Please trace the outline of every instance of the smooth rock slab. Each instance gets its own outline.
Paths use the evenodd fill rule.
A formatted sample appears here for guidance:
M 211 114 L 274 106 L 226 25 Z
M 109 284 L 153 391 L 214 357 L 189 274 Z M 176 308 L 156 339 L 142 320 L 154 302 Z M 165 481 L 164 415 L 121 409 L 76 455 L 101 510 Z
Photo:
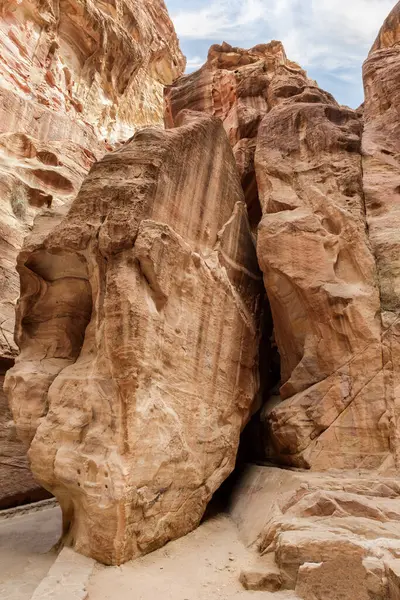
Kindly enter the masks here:
M 32 595 L 32 600 L 85 600 L 87 597 L 87 586 L 95 565 L 95 561 L 87 557 L 79 555 L 69 548 L 64 548 L 61 552 L 45 577 Z

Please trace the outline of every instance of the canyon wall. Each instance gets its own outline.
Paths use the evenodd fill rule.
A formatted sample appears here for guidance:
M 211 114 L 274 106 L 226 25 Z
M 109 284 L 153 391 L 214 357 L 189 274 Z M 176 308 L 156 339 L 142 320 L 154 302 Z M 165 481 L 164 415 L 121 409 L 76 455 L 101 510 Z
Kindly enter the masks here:
M 241 430 L 248 420 L 258 393 L 258 317 L 262 287 L 255 249 L 234 156 L 219 119 L 191 112 L 182 114 L 182 125 L 169 131 L 144 129 L 118 151 L 108 154 L 92 168 L 66 218 L 48 236 L 30 236 L 18 258 L 21 286 L 16 331 L 21 353 L 6 378 L 6 386 L 19 436 L 30 445 L 29 456 L 34 477 L 57 496 L 64 514 L 64 542 L 106 564 L 117 564 L 151 551 L 197 526 L 212 495 L 234 468 Z
M 332 96 L 319 88 L 298 65 L 288 60 L 280 42 L 257 46 L 247 51 L 224 44 L 211 47 L 206 64 L 197 72 L 177 80 L 165 93 L 166 126 L 172 126 L 182 110 L 188 107 L 216 115 L 222 120 L 235 155 L 245 194 L 252 226 L 257 233 L 258 259 L 262 270 L 273 324 L 273 334 L 264 342 L 278 347 L 280 360 L 280 389 L 267 391 L 258 424 L 262 445 L 261 458 L 293 466 L 317 469 L 338 468 L 394 468 L 396 460 L 395 392 L 390 390 L 396 385 L 394 312 L 388 313 L 381 287 L 393 290 L 397 262 L 395 213 L 387 211 L 388 222 L 384 224 L 380 204 L 375 235 L 369 209 L 370 203 L 377 209 L 379 202 L 368 199 L 375 184 L 375 194 L 387 195 L 380 183 L 386 175 L 379 164 L 372 175 L 368 171 L 371 160 L 366 156 L 373 116 L 375 130 L 387 141 L 389 126 L 394 141 L 396 137 L 395 101 L 397 88 L 388 75 L 383 78 L 390 90 L 381 91 L 393 113 L 385 123 L 376 122 L 377 110 L 372 104 L 383 106 L 377 95 L 381 83 L 368 82 L 369 73 L 379 54 L 379 81 L 383 63 L 394 75 L 397 55 L 396 34 L 385 34 L 385 29 L 397 28 L 397 8 L 382 31 L 365 66 L 366 75 L 365 133 L 363 111 L 339 106 Z M 386 164 L 391 161 L 393 178 L 399 177 L 393 150 L 384 154 Z M 391 190 L 393 211 L 396 205 L 396 183 L 384 183 Z M 270 363 L 272 353 L 262 348 L 261 353 Z M 264 375 L 272 368 L 270 364 L 260 364 Z M 385 53 L 380 47 L 385 43 L 391 47 Z M 383 246 L 380 259 L 375 244 Z M 382 267 L 386 274 L 387 282 L 382 282 Z
M 206 63 L 198 72 L 181 77 L 165 90 L 165 130 L 146 128 L 93 165 L 67 215 L 59 200 L 58 225 L 54 213 L 43 211 L 17 259 L 22 293 L 17 308 L 16 339 L 21 352 L 5 383 L 19 437 L 27 443 L 34 476 L 59 499 L 64 515 L 64 543 L 107 564 L 118 564 L 152 550 L 192 530 L 199 522 L 212 495 L 234 468 L 241 433 L 252 416 L 261 442 L 260 460 L 305 470 L 300 476 L 272 469 L 267 473 L 277 485 L 276 498 L 267 503 L 264 478 L 253 472 L 233 511 L 241 525 L 253 527 L 248 540 L 273 562 L 272 586 L 295 589 L 305 600 L 324 600 L 331 585 L 340 599 L 354 569 L 354 598 L 395 598 L 398 548 L 399 489 L 392 474 L 398 469 L 399 319 L 398 251 L 399 149 L 399 4 L 387 19 L 364 66 L 366 104 L 358 110 L 342 107 L 287 57 L 280 41 L 245 50 L 225 44 L 212 46 Z M 122 101 L 114 98 L 116 122 L 94 102 L 90 127 L 97 145 L 107 132 L 108 144 L 135 124 L 127 120 Z M 164 70 L 160 53 L 154 73 Z
M 16 258 L 38 212 L 49 212 L 45 227 L 50 228 L 68 209 L 90 167 L 118 142 L 127 139 L 138 128 L 151 124 L 162 125 L 162 87 L 183 71 L 184 62 L 173 27 L 162 0 L 135 2 L 128 0 L 99 1 L 37 0 L 0 0 L 0 333 L 0 365 L 3 373 L 16 357 L 17 349 L 14 340 L 14 322 L 15 302 L 19 294 L 18 274 L 15 269 Z M 5 471 L 0 483 L 0 505 L 14 503 L 11 481 L 15 481 L 15 501 L 23 500 L 20 481 L 25 478 L 33 486 L 22 447 L 18 447 L 6 403 L 1 404 L 2 431 L 0 445 L 0 463 Z
M 369 239 L 376 262 L 381 304 L 382 332 L 382 354 L 385 395 L 390 417 L 391 445 L 398 466 L 400 458 L 400 274 L 400 123 L 399 117 L 400 105 L 400 83 L 399 79 L 400 59 L 400 3 L 398 3 L 386 20 L 364 64 L 363 70 L 365 94 L 364 115 L 364 131 L 362 141 L 363 167 L 363 184 Z

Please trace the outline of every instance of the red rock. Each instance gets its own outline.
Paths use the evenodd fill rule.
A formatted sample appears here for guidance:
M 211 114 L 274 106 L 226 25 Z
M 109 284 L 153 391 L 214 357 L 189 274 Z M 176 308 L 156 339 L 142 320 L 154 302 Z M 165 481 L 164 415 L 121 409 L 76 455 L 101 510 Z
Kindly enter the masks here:
M 18 353 L 14 340 L 14 305 L 19 293 L 18 275 L 15 270 L 16 257 L 25 237 L 30 231 L 35 217 L 41 210 L 64 211 L 70 205 L 91 165 L 119 140 L 129 138 L 137 128 L 147 124 L 162 124 L 162 87 L 183 71 L 184 63 L 173 28 L 162 0 L 151 0 L 138 3 L 128 0 L 106 3 L 87 1 L 51 0 L 47 3 L 10 0 L 0 3 L 0 276 L 1 285 L 0 306 L 0 358 L 11 359 Z M 0 442 L 0 452 L 10 453 L 10 449 Z M 19 484 L 15 479 L 15 495 L 19 494 Z

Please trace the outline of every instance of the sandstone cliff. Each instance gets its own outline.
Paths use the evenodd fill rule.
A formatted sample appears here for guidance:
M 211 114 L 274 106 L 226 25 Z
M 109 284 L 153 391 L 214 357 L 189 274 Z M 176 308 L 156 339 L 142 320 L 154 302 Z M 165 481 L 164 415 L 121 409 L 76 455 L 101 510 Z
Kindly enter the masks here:
M 268 504 L 265 482 L 255 474 L 249 490 L 240 491 L 236 514 L 241 525 L 260 515 L 248 539 L 271 564 L 271 587 L 295 589 L 306 600 L 343 598 L 352 575 L 352 600 L 397 600 L 399 573 L 399 491 L 395 478 L 399 465 L 399 270 L 398 266 L 399 132 L 399 3 L 384 25 L 364 66 L 365 108 L 356 111 L 341 106 L 287 57 L 281 43 L 273 42 L 245 50 L 225 44 L 211 47 L 206 64 L 197 72 L 180 78 L 165 92 L 165 131 L 147 128 L 94 165 L 70 209 L 54 230 L 54 218 L 42 213 L 40 229 L 27 240 L 17 259 L 22 288 L 17 313 L 16 337 L 21 353 L 5 384 L 19 433 L 29 447 L 33 474 L 59 498 L 64 513 L 64 542 L 105 563 L 118 563 L 150 551 L 196 527 L 213 493 L 233 469 L 242 429 L 257 408 L 253 423 L 262 442 L 260 459 L 305 470 L 297 476 L 271 469 L 269 475 L 277 484 L 277 496 Z M 98 142 L 102 128 L 119 131 L 107 115 L 99 121 L 94 102 L 92 132 Z M 243 573 L 243 584 L 254 590 L 254 575 Z M 122 128 L 129 127 L 117 97 Z M 273 363 L 279 354 L 279 377 Z
M 181 78 L 166 90 L 166 125 L 172 125 L 184 107 L 195 108 L 220 117 L 234 151 L 253 227 L 258 231 L 258 261 L 263 272 L 273 323 L 273 342 L 278 347 L 280 359 L 280 396 L 273 393 L 260 414 L 264 458 L 300 467 L 324 468 L 337 467 L 390 468 L 394 466 L 396 428 L 393 422 L 393 406 L 388 383 L 393 374 L 384 350 L 389 338 L 381 318 L 388 319 L 381 301 L 381 290 L 365 202 L 370 190 L 366 189 L 367 169 L 363 169 L 362 146 L 363 123 L 362 112 L 338 106 L 333 97 L 319 88 L 298 65 L 289 61 L 280 42 L 272 42 L 247 51 L 224 44 L 210 48 L 207 63 L 196 73 Z M 393 272 L 397 258 L 384 252 L 385 259 Z M 365 141 L 368 137 L 369 102 L 367 91 Z M 263 372 L 268 372 L 270 365 L 260 365 Z M 377 127 L 382 136 L 385 130 L 380 123 Z M 396 120 L 392 117 L 387 122 L 391 128 Z M 266 352 L 266 360 L 271 361 L 271 352 Z M 392 230 L 396 221 L 390 216 Z M 388 20 L 393 25 L 394 15 Z
M 260 555 L 253 566 L 241 572 L 240 580 L 246 589 L 274 592 L 291 589 L 303 600 L 350 599 L 398 600 L 400 577 L 399 545 L 400 492 L 397 479 L 399 464 L 399 409 L 400 377 L 399 320 L 399 126 L 400 2 L 384 24 L 364 65 L 365 104 L 358 112 L 339 106 L 332 97 L 310 83 L 299 67 L 288 62 L 278 43 L 247 51 L 223 45 L 211 49 L 207 63 L 199 72 L 182 78 L 166 91 L 166 123 L 171 125 L 187 105 L 221 117 L 234 151 L 253 224 L 257 231 L 257 252 L 275 329 L 270 341 L 278 345 L 280 360 L 280 386 L 263 405 L 257 420 L 263 442 L 261 458 L 311 471 L 248 467 L 234 491 L 230 509 L 246 544 L 253 546 Z M 262 361 L 271 359 L 271 353 L 260 348 L 261 373 L 269 369 Z M 250 111 L 252 128 L 244 126 Z
M 180 127 L 166 132 L 145 128 L 119 150 L 108 155 L 92 169 L 64 221 L 48 236 L 31 237 L 18 258 L 21 285 L 16 332 L 21 354 L 7 376 L 6 386 L 20 437 L 31 444 L 29 455 L 34 476 L 58 497 L 63 510 L 65 542 L 103 562 L 115 565 L 154 549 L 196 527 L 212 495 L 234 467 L 240 433 L 248 418 L 257 394 L 258 312 L 261 279 L 234 157 L 219 119 L 188 113 Z
M 400 122 L 399 118 L 400 104 L 400 83 L 399 79 L 400 49 L 398 44 L 400 37 L 400 3 L 398 3 L 385 22 L 363 68 L 365 94 L 364 117 L 364 132 L 362 140 L 363 160 L 363 183 L 368 231 L 372 251 L 376 261 L 381 304 L 382 332 L 382 359 L 384 368 L 383 373 L 386 401 L 390 417 L 391 445 L 398 467 L 400 458 L 399 418 L 400 388 L 400 199 Z
M 116 0 L 111 2 L 0 0 L 0 319 L 0 359 L 3 373 L 18 352 L 14 340 L 14 305 L 19 293 L 18 275 L 15 270 L 16 257 L 37 213 L 49 209 L 54 213 L 65 213 L 92 164 L 111 148 L 110 144 L 130 137 L 137 127 L 162 123 L 162 87 L 183 71 L 184 62 L 173 27 L 162 0 L 135 2 L 131 0 Z M 7 423 L 7 435 L 0 438 L 0 463 L 3 475 L 0 486 L 0 506 L 4 495 L 12 502 L 12 486 L 8 481 L 15 480 L 15 496 L 21 498 L 20 480 L 25 476 L 30 486 L 35 487 L 28 472 L 23 450 L 15 441 L 8 443 L 9 437 L 15 438 L 15 432 L 10 430 L 11 416 L 3 403 L 1 413 L 2 422 Z

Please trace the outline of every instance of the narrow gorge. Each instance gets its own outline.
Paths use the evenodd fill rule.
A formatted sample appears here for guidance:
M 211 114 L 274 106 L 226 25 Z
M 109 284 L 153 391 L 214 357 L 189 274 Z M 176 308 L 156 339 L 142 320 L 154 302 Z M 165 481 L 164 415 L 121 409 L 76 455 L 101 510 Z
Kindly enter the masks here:
M 284 600 L 400 600 L 400 162 L 400 1 L 385 21 L 363 67 L 365 103 L 356 110 L 340 105 L 287 56 L 282 43 L 276 40 L 245 50 L 228 44 L 212 45 L 203 67 L 185 75 L 185 61 L 163 0 L 3 0 L 0 4 L 1 59 L 0 66 L 0 270 L 2 274 L 0 360 L 5 396 L 0 396 L 0 510 L 54 496 L 62 510 L 62 546 L 103 565 L 119 566 L 148 554 L 198 528 L 212 499 L 222 493 L 225 511 L 253 561 L 235 574 L 244 594 L 258 593 Z M 82 599 L 103 600 L 92 591 Z

